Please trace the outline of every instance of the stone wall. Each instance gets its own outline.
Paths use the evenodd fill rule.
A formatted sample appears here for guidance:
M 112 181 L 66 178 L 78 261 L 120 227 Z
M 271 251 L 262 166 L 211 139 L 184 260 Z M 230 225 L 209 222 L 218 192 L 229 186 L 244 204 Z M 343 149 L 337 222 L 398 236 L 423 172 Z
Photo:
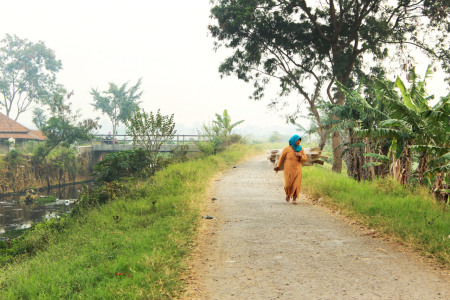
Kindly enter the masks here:
M 92 158 L 91 151 L 79 151 L 76 157 L 76 172 L 67 172 L 58 167 L 42 164 L 35 166 L 31 163 L 31 157 L 27 156 L 22 156 L 18 164 L 10 164 L 4 161 L 0 166 L 0 193 L 4 194 L 21 192 L 29 188 L 46 188 L 50 186 L 64 185 L 69 183 L 80 182 L 92 179 L 91 175 L 92 171 Z

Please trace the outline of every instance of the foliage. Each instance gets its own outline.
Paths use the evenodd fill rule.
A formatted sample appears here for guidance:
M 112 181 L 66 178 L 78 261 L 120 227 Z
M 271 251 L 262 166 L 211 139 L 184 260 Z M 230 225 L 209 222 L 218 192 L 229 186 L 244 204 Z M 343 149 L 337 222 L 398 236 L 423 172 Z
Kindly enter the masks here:
M 223 136 L 220 135 L 217 127 L 212 123 L 203 123 L 201 128 L 202 129 L 198 130 L 199 139 L 197 143 L 197 146 L 200 152 L 204 155 L 215 155 L 219 152 L 225 149 L 224 140 Z
M 381 153 L 366 155 L 377 159 L 383 163 L 390 163 L 391 174 L 400 182 L 407 184 L 412 178 L 417 178 L 419 182 L 424 183 L 425 177 L 429 176 L 428 181 L 435 181 L 434 188 L 435 192 L 448 186 L 449 182 L 448 172 L 441 168 L 449 163 L 449 156 L 450 146 L 448 136 L 450 129 L 450 122 L 448 116 L 450 115 L 449 96 L 441 98 L 434 106 L 430 106 L 429 102 L 433 97 L 428 95 L 425 88 L 426 79 L 432 74 L 431 67 L 428 67 L 424 79 L 420 80 L 413 67 L 409 73 L 409 87 L 399 78 L 393 83 L 386 80 L 377 80 L 373 86 L 372 94 L 369 94 L 367 100 L 362 97 L 358 91 L 350 91 L 344 87 L 341 87 L 347 96 L 348 104 L 346 108 L 339 108 L 336 113 L 343 119 L 355 120 L 356 115 L 359 125 L 355 132 L 356 137 L 365 138 L 375 141 L 384 149 Z M 412 165 L 414 159 L 418 160 L 418 168 L 413 170 Z M 382 153 L 379 158 L 374 156 Z M 397 88 L 400 92 L 400 97 L 396 90 Z
M 58 199 L 56 197 L 52 195 L 49 195 L 43 198 L 39 198 L 35 201 L 37 202 L 42 203 L 49 203 L 54 202 Z
M 52 170 L 57 174 L 59 174 L 59 184 L 63 184 L 69 181 L 74 180 L 78 171 L 78 160 L 76 156 L 76 150 L 72 148 L 62 147 L 57 147 L 48 155 L 47 159 L 44 164 L 46 166 Z M 70 178 L 65 178 L 66 173 Z
M 159 109 L 155 114 L 153 112 L 147 113 L 143 110 L 138 110 L 126 120 L 127 134 L 133 137 L 133 144 L 144 149 L 151 164 L 154 169 L 159 168 L 159 162 L 162 160 L 158 158 L 162 146 L 168 141 L 172 140 L 176 132 L 174 120 L 174 115 L 162 115 Z
M 282 141 L 282 137 L 280 133 L 277 131 L 273 131 L 270 137 L 269 138 L 269 142 L 273 143 L 280 142 Z
M 32 224 L 31 228 L 24 231 L 20 237 L 12 239 L 10 248 L 4 245 L 0 249 L 0 265 L 2 268 L 4 264 L 11 263 L 34 255 L 39 251 L 46 249 L 48 245 L 55 242 L 57 235 L 62 234 L 67 224 L 65 216 L 59 218 L 55 218 Z
M 46 47 L 44 42 L 33 43 L 25 39 L 21 39 L 15 35 L 6 34 L 5 38 L 0 41 L 0 93 L 3 99 L 0 105 L 4 107 L 7 115 L 17 120 L 22 113 L 30 109 L 33 104 L 41 103 L 50 98 L 56 88 L 55 81 L 57 72 L 62 68 L 61 61 L 56 59 L 54 51 Z M 16 117 L 10 116 L 14 107 Z
M 253 98 L 260 99 L 264 96 L 265 87 L 270 80 L 278 80 L 280 87 L 280 98 L 294 91 L 299 93 L 309 106 L 309 110 L 316 120 L 317 128 L 322 131 L 324 127 L 317 105 L 325 87 L 329 101 L 333 104 L 344 105 L 345 96 L 337 90 L 334 94 L 332 88 L 334 82 L 338 82 L 347 87 L 353 87 L 361 75 L 369 73 L 374 69 L 382 69 L 382 61 L 400 56 L 405 57 L 413 50 L 418 50 L 447 64 L 450 57 L 448 47 L 447 27 L 449 6 L 441 7 L 443 19 L 437 19 L 429 13 L 437 7 L 433 5 L 424 5 L 424 1 L 397 1 L 379 0 L 357 1 L 303 1 L 259 0 L 254 1 L 240 0 L 233 1 L 217 0 L 211 10 L 211 17 L 218 23 L 208 26 L 212 35 L 216 40 L 215 47 L 225 46 L 235 51 L 220 65 L 219 72 L 223 75 L 234 74 L 240 79 L 254 84 Z M 334 162 L 333 171 L 341 172 L 341 153 L 339 132 L 335 130 L 333 134 Z M 398 51 L 393 55 L 388 55 L 390 51 Z M 319 132 L 325 139 L 327 134 Z M 290 117 L 295 119 L 297 112 Z M 430 19 L 437 20 L 430 23 Z M 276 105 L 278 101 L 271 103 Z
M 228 146 L 234 143 L 238 143 L 243 141 L 243 137 L 238 134 L 232 134 L 232 130 L 237 126 L 243 123 L 245 121 L 243 120 L 233 123 L 231 122 L 231 118 L 228 113 L 226 108 L 221 115 L 216 113 L 216 119 L 209 123 L 203 123 L 201 129 L 197 131 L 200 137 L 201 137 L 198 142 L 197 145 L 201 153 L 208 155 L 214 155 L 223 150 Z
M 101 92 L 96 89 L 91 89 L 91 94 L 95 103 L 91 104 L 94 108 L 94 110 L 100 110 L 102 113 L 107 115 L 111 121 L 113 128 L 113 139 L 117 132 L 117 128 L 118 124 L 125 121 L 133 112 L 137 111 L 140 102 L 139 100 L 143 93 L 140 89 L 142 83 L 142 79 L 139 79 L 135 85 L 127 89 L 128 82 L 119 86 L 112 82 L 109 83 L 109 89 Z
M 97 181 L 102 182 L 110 182 L 118 180 L 125 177 L 138 176 L 145 170 L 150 167 L 150 160 L 145 150 L 140 148 L 136 148 L 138 149 L 108 153 L 105 158 L 96 165 L 94 167 L 94 174 L 98 176 Z
M 44 134 L 46 138 L 45 142 L 36 149 L 35 148 L 33 160 L 36 162 L 42 162 L 48 154 L 55 148 L 60 145 L 64 147 L 68 147 L 74 143 L 89 140 L 92 138 L 92 131 L 98 128 L 97 120 L 88 119 L 79 121 L 79 113 L 73 113 L 71 109 L 71 104 L 69 100 L 73 92 L 66 94 L 65 89 L 60 89 L 51 99 L 47 101 L 51 116 L 41 128 L 42 133 Z
M 40 129 L 44 127 L 46 122 L 47 122 L 47 117 L 45 116 L 45 112 L 42 108 L 38 107 L 37 106 L 34 110 L 33 108 L 33 116 L 32 121 L 38 129 Z
M 213 120 L 214 127 L 213 128 L 214 132 L 216 135 L 220 135 L 226 138 L 230 136 L 233 129 L 244 122 L 244 120 L 239 121 L 234 123 L 231 122 L 231 118 L 228 113 L 226 109 L 225 109 L 222 114 L 222 115 L 216 113 L 216 120 Z
M 10 150 L 7 155 L 6 154 L 5 161 L 10 165 L 16 165 L 21 163 L 22 159 L 19 152 L 16 150 Z
M 188 154 L 190 150 L 190 146 L 186 144 L 185 145 L 181 145 L 176 147 L 173 149 L 172 150 L 172 159 L 171 159 L 173 163 L 188 161 Z
M 122 182 L 116 181 L 106 182 L 108 181 L 104 181 L 100 184 L 93 187 L 85 186 L 82 189 L 80 193 L 79 200 L 74 208 L 69 215 L 72 217 L 79 218 L 93 209 L 98 208 L 102 205 L 107 204 L 108 202 L 117 200 L 120 197 L 124 195 L 130 194 L 130 190 L 129 186 Z

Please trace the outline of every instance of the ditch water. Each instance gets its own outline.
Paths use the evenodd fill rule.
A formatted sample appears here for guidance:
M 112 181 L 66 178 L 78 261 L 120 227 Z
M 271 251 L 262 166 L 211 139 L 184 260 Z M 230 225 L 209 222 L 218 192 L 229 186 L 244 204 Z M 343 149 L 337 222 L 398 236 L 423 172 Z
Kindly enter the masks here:
M 59 217 L 62 214 L 69 213 L 74 206 L 75 202 L 79 195 L 80 189 L 85 185 L 90 185 L 90 183 L 80 183 L 78 184 L 73 184 L 60 187 L 51 188 L 51 189 L 38 192 L 39 196 L 54 196 L 57 200 L 50 202 L 42 202 L 38 200 L 28 203 L 23 201 L 19 201 L 20 195 L 0 195 L 0 240 L 5 240 L 9 237 L 15 237 L 21 234 L 22 231 L 30 227 L 32 223 L 40 222 L 47 219 Z

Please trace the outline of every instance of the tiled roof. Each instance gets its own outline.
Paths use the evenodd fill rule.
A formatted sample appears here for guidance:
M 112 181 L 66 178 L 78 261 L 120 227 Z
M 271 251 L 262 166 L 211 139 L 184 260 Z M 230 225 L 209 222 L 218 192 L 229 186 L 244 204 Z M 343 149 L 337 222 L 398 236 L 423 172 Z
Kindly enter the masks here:
M 47 138 L 38 130 L 30 130 L 7 116 L 1 113 L 0 114 L 0 139 L 5 139 L 12 138 L 18 139 L 39 140 L 43 140 Z
M 8 139 L 12 137 L 12 138 L 17 139 L 24 139 L 33 140 L 37 140 L 39 139 L 35 136 L 28 133 L 1 133 L 0 131 L 0 139 Z
M 0 133 L 10 132 L 19 133 L 26 133 L 30 131 L 30 130 L 13 120 L 7 116 L 1 113 L 0 114 Z
M 30 130 L 29 134 L 36 137 L 36 138 L 40 140 L 44 140 L 48 138 L 47 137 L 43 135 L 43 133 L 39 130 Z

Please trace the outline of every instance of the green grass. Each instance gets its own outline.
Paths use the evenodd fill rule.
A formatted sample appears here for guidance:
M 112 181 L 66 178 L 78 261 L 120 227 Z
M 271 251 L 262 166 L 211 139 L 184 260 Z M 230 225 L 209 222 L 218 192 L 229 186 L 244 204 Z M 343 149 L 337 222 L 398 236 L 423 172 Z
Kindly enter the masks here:
M 438 262 L 450 268 L 450 207 L 442 203 L 437 203 L 425 189 L 418 188 L 410 191 L 391 179 L 378 179 L 371 182 L 358 182 L 342 174 L 333 173 L 319 166 L 303 168 L 303 175 L 302 188 L 305 192 L 318 198 L 322 197 L 326 204 L 359 221 L 371 228 L 375 229 L 382 233 L 390 235 L 425 256 L 433 258 Z
M 172 165 L 156 174 L 147 181 L 130 183 L 130 193 L 125 197 L 121 197 L 77 218 L 52 221 L 53 232 L 47 233 L 45 224 L 37 228 L 34 234 L 37 241 L 45 237 L 49 244 L 30 257 L 22 259 L 17 263 L 6 265 L 0 273 L 0 298 L 22 299 L 167 299 L 181 296 L 185 287 L 180 277 L 186 269 L 186 263 L 191 250 L 191 243 L 200 220 L 201 209 L 205 202 L 206 191 L 212 176 L 245 158 L 263 150 L 253 147 L 236 145 L 218 155 Z M 56 226 L 59 221 L 64 226 Z
M 49 196 L 44 196 L 46 197 L 36 199 L 36 202 L 39 203 L 49 203 L 54 202 L 58 199 L 56 197 L 52 195 L 47 195 Z

